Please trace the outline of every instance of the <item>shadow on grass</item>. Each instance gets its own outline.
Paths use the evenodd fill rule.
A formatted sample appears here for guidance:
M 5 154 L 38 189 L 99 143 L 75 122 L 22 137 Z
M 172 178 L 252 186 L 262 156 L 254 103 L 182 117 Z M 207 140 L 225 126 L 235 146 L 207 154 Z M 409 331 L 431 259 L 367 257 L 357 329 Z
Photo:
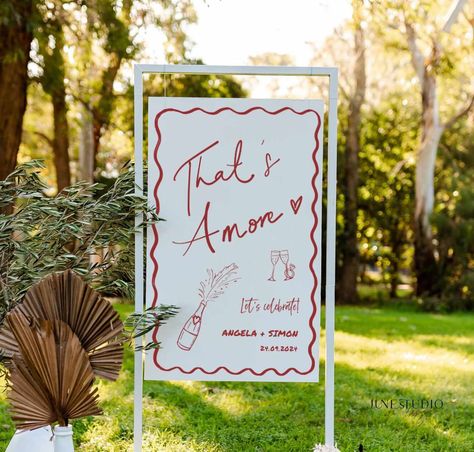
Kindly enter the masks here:
M 474 411 L 473 399 L 454 402 L 446 397 L 449 390 L 436 393 L 428 393 L 409 388 L 411 376 L 409 372 L 397 372 L 396 377 L 385 372 L 385 376 L 397 382 L 389 382 L 381 377 L 381 368 L 375 371 L 378 375 L 367 369 L 357 370 L 347 365 L 338 365 L 336 369 L 336 436 L 343 451 L 354 450 L 357 442 L 363 444 L 365 449 L 371 451 L 445 451 L 468 451 L 474 442 L 474 433 L 472 426 Z M 443 399 L 443 408 L 421 409 L 409 409 L 399 408 L 399 400 L 412 400 L 419 404 L 421 399 L 428 400 Z M 393 399 L 395 409 L 385 408 L 377 409 L 370 407 L 373 399 L 389 401 Z
M 154 436 L 164 450 L 173 452 L 173 446 L 164 439 L 168 437 L 182 444 L 190 440 L 198 444 L 215 446 L 211 450 L 230 451 L 310 451 L 315 442 L 323 442 L 324 410 L 324 381 L 318 384 L 260 383 L 197 383 L 189 386 L 168 382 L 151 382 L 145 384 L 144 407 L 145 432 Z M 371 399 L 395 400 L 400 399 L 420 400 L 437 398 L 440 394 L 429 394 L 407 389 L 404 383 L 409 376 L 403 376 L 396 384 L 378 380 L 371 371 L 354 369 L 346 365 L 338 365 L 336 371 L 336 438 L 341 451 L 355 451 L 361 443 L 365 450 L 381 452 L 391 451 L 422 452 L 440 451 L 465 452 L 474 444 L 473 422 L 474 410 L 472 401 L 460 401 L 455 404 L 445 400 L 443 408 L 419 410 L 389 409 L 371 409 Z M 130 399 L 130 385 L 126 384 L 126 394 L 120 390 L 116 397 L 126 397 L 119 406 L 112 399 L 105 403 L 106 418 L 113 419 L 115 431 L 110 440 L 124 440 L 131 444 L 133 428 Z M 78 439 L 98 422 L 98 418 L 75 423 L 74 428 Z M 2 429 L 3 451 L 14 432 Z M 233 399 L 242 407 L 238 413 L 232 409 Z M 5 409 L 5 402 L 0 402 L 1 410 Z M 127 384 L 132 377 L 127 372 Z M 96 450 L 119 450 L 109 448 Z
M 172 432 L 173 436 L 185 440 L 191 437 L 198 443 L 213 443 L 219 451 L 309 451 L 315 443 L 323 441 L 324 412 L 323 382 L 319 384 L 209 383 L 199 385 L 199 393 L 173 383 L 152 383 L 147 395 L 159 406 L 173 406 L 177 413 L 173 420 L 147 419 L 147 430 L 159 429 Z M 406 388 L 403 377 L 399 384 L 375 381 L 368 370 L 360 371 L 344 365 L 338 365 L 336 376 L 336 436 L 341 451 L 355 451 L 361 443 L 367 451 L 405 451 L 409 452 L 438 451 L 467 451 L 474 442 L 472 423 L 474 412 L 472 402 L 464 401 L 454 404 L 446 400 L 442 409 L 371 409 L 371 399 L 406 400 L 436 399 L 440 394 L 428 394 Z M 246 409 L 241 414 L 232 414 L 227 410 L 217 406 L 220 392 L 228 392 L 240 400 L 245 400 Z
M 159 405 L 172 406 L 180 412 L 174 418 L 166 420 L 150 419 L 145 422 L 152 428 L 164 429 L 185 440 L 191 436 L 196 442 L 213 443 L 219 450 L 232 451 L 296 451 L 311 450 L 316 438 L 322 435 L 323 404 L 323 393 L 318 386 L 305 384 L 301 385 L 253 383 L 216 383 L 196 384 L 192 391 L 180 385 L 166 382 L 148 384 L 152 387 L 146 391 L 147 396 L 152 398 Z M 232 408 L 232 399 L 237 399 L 244 408 L 235 413 Z

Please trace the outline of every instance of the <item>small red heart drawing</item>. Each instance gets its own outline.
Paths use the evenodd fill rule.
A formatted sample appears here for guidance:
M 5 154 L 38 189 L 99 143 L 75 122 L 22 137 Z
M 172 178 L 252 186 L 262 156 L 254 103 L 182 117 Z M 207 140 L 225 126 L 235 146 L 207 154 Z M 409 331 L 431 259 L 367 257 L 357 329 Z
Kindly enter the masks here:
M 297 214 L 300 208 L 301 204 L 302 204 L 303 196 L 300 196 L 296 201 L 292 199 L 290 199 L 290 201 L 291 207 L 295 215 Z
M 194 325 L 196 325 L 200 322 L 201 318 L 198 316 L 193 316 L 193 320 L 192 318 Z

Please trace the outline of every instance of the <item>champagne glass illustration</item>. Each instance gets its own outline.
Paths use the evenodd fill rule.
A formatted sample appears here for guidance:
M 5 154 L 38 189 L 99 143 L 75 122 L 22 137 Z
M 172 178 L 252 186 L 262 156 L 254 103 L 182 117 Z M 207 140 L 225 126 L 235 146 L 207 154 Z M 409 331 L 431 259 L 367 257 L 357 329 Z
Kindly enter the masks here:
M 216 273 L 211 269 L 207 269 L 208 278 L 200 283 L 200 288 L 198 292 L 200 299 L 200 303 L 197 309 L 187 320 L 181 330 L 177 342 L 177 346 L 184 351 L 190 351 L 197 339 L 201 330 L 203 316 L 209 301 L 214 301 L 221 296 L 230 285 L 239 279 L 236 277 L 238 266 L 234 263 L 225 267 L 220 271 Z
M 281 251 L 280 252 L 280 257 L 285 266 L 284 275 L 285 273 L 285 281 L 292 279 L 295 275 L 294 268 L 296 267 L 292 264 L 289 264 L 289 254 L 288 250 L 283 250 Z
M 275 271 L 275 268 L 280 258 L 280 251 L 274 250 L 272 250 L 271 253 L 271 262 L 273 267 L 271 277 L 267 280 L 271 281 L 275 281 L 274 275 Z

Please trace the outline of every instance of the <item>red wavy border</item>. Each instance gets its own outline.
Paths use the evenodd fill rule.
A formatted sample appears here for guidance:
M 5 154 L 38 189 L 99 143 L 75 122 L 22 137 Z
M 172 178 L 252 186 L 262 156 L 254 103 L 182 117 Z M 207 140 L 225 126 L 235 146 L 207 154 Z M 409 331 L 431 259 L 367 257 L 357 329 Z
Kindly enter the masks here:
M 309 113 L 315 113 L 317 120 L 317 124 L 314 135 L 315 141 L 315 146 L 312 152 L 312 157 L 315 167 L 315 171 L 311 183 L 315 195 L 312 203 L 311 208 L 315 220 L 310 234 L 310 238 L 314 248 L 314 253 L 309 263 L 309 267 L 315 282 L 311 294 L 311 301 L 313 305 L 313 311 L 308 323 L 313 334 L 312 340 L 308 346 L 308 351 L 311 361 L 311 367 L 306 371 L 300 371 L 295 368 L 289 368 L 285 371 L 281 372 L 274 368 L 265 369 L 261 372 L 257 372 L 250 368 L 245 368 L 238 371 L 233 371 L 224 366 L 221 366 L 212 371 L 207 371 L 201 367 L 196 367 L 188 371 L 178 366 L 167 368 L 162 367 L 158 362 L 157 358 L 159 350 L 154 350 L 153 361 L 156 367 L 163 371 L 169 371 L 178 370 L 184 374 L 189 375 L 198 370 L 207 375 L 212 375 L 222 370 L 232 375 L 239 375 L 247 371 L 256 376 L 261 376 L 272 370 L 277 376 L 283 376 L 292 371 L 300 375 L 306 375 L 310 373 L 315 369 L 316 361 L 311 350 L 318 336 L 312 324 L 317 313 L 317 304 L 315 300 L 315 296 L 318 283 L 318 279 L 313 267 L 318 251 L 314 236 L 318 223 L 318 218 L 316 210 L 316 204 L 319 196 L 316 185 L 316 179 L 319 173 L 319 168 L 316 157 L 320 145 L 318 135 L 321 125 L 321 119 L 319 114 L 316 110 L 309 109 L 299 112 L 290 107 L 284 107 L 274 111 L 270 111 L 262 107 L 253 107 L 241 112 L 229 107 L 223 107 L 214 111 L 208 111 L 198 107 L 187 110 L 181 110 L 173 108 L 164 109 L 156 115 L 154 123 L 158 138 L 154 151 L 153 157 L 159 171 L 159 176 L 154 188 L 153 193 L 157 214 L 160 210 L 160 204 L 158 194 L 158 189 L 163 177 L 163 171 L 158 159 L 158 152 L 162 138 L 158 123 L 159 119 L 167 112 L 174 112 L 184 114 L 189 114 L 198 111 L 211 115 L 215 115 L 227 110 L 239 115 L 245 115 L 256 110 L 260 110 L 271 115 L 276 115 L 284 111 L 290 111 L 298 115 L 303 115 Z M 159 240 L 158 230 L 156 225 L 152 225 L 154 238 L 154 242 L 150 251 L 150 256 L 154 265 L 152 277 L 153 298 L 152 307 L 156 306 L 158 299 L 158 290 L 156 286 L 156 277 L 158 273 L 159 264 L 155 257 L 155 253 Z M 157 338 L 159 327 L 155 327 L 152 336 L 154 342 L 157 342 Z

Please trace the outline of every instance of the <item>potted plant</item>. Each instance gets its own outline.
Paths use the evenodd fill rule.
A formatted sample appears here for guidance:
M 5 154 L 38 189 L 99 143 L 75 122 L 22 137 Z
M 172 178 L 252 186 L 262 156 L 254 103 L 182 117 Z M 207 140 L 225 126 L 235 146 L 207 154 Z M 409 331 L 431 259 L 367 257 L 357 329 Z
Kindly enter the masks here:
M 121 366 L 123 345 L 129 340 L 142 336 L 176 313 L 176 307 L 161 305 L 130 316 L 126 321 L 130 332 L 123 337 L 123 328 L 117 313 L 103 296 L 133 298 L 133 278 L 135 215 L 140 212 L 148 224 L 160 221 L 155 211 L 147 206 L 146 198 L 135 195 L 134 174 L 132 165 L 126 165 L 111 187 L 106 190 L 100 185 L 79 182 L 53 196 L 47 194 L 47 187 L 39 174 L 44 165 L 38 161 L 31 161 L 17 167 L 5 180 L 0 181 L 0 370 L 6 370 L 15 423 L 24 433 L 15 435 L 9 450 L 32 450 L 30 446 L 21 446 L 23 441 L 34 445 L 35 452 L 49 452 L 52 448 L 50 424 L 56 424 L 56 444 L 62 438 L 70 438 L 70 419 L 88 412 L 98 412 L 96 391 L 93 385 L 89 386 L 90 373 L 84 359 L 88 360 L 94 378 L 101 377 L 112 380 L 117 377 Z M 61 361 L 63 347 L 76 349 L 77 339 L 86 354 L 76 351 L 77 366 L 83 361 L 81 386 L 74 386 L 74 391 L 88 396 L 71 412 L 58 390 L 67 387 L 70 392 L 72 381 Z M 38 414 L 36 409 L 42 402 L 37 393 L 49 395 L 48 404 L 54 415 Z M 51 360 L 27 353 L 32 343 Z M 49 381 L 45 369 L 53 370 L 55 364 L 58 383 Z M 22 384 L 34 392 L 16 391 Z M 141 348 L 155 348 L 160 344 L 150 343 Z M 26 337 L 21 334 L 22 330 L 28 330 Z M 67 403 L 79 403 L 76 398 Z M 59 382 L 70 382 L 62 387 Z M 45 450 L 40 449 L 44 439 Z M 41 390 L 34 386 L 40 384 Z
M 8 313 L 0 330 L 0 347 L 7 370 L 8 397 L 12 418 L 19 432 L 26 430 L 33 430 L 54 425 L 54 450 L 58 452 L 73 451 L 71 419 L 100 414 L 97 389 L 93 384 L 96 377 L 114 380 L 118 377 L 123 358 L 123 325 L 112 305 L 86 284 L 73 272 L 69 270 L 64 272 L 50 275 L 28 290 L 22 302 Z

